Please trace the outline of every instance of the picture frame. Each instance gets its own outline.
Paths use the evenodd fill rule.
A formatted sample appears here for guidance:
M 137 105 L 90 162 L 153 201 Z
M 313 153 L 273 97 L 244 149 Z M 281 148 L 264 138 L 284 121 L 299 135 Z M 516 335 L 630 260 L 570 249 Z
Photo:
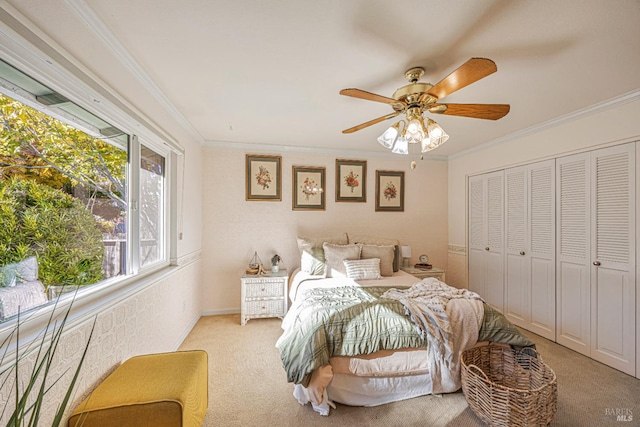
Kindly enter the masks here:
M 367 166 L 367 161 L 360 160 L 336 159 L 336 202 L 366 202 L 366 188 Z
M 381 211 L 404 212 L 404 198 L 405 188 L 404 171 L 392 171 L 376 170 L 376 194 L 375 211 Z
M 246 201 L 281 201 L 282 197 L 281 188 L 282 184 L 281 173 L 281 156 L 246 154 Z
M 297 166 L 292 166 L 292 172 L 293 176 L 292 183 L 293 197 L 292 210 L 325 210 L 325 167 Z

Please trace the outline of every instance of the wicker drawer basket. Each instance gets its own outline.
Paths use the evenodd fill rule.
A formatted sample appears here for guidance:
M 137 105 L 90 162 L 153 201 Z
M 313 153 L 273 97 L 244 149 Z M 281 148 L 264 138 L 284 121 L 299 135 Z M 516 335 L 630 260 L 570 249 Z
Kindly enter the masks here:
M 461 368 L 462 389 L 468 403 L 476 415 L 489 425 L 509 427 L 516 426 L 546 426 L 550 424 L 557 410 L 557 380 L 554 371 L 543 362 L 538 352 L 532 349 L 516 351 L 507 345 L 490 343 L 485 346 L 476 347 L 463 351 L 461 359 Z

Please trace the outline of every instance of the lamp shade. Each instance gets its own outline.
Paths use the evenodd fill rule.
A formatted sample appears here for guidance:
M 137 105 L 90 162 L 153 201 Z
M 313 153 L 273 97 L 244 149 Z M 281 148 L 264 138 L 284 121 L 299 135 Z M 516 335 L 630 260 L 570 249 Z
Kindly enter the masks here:
M 398 136 L 399 131 L 399 127 L 400 121 L 389 128 L 377 139 L 380 144 L 387 149 L 391 149 Z
M 405 137 L 409 143 L 418 143 L 422 141 L 426 136 L 425 130 L 422 123 L 421 118 L 413 118 L 408 124 L 405 133 Z
M 399 136 L 396 140 L 396 141 L 393 147 L 392 152 L 398 154 L 405 154 L 405 155 L 409 154 L 408 147 L 408 143 L 407 139 L 403 136 Z
M 428 133 L 428 140 L 425 138 L 422 142 L 422 152 L 429 151 L 438 147 L 444 143 L 449 139 L 449 135 L 434 121 L 432 119 L 428 119 L 427 129 Z
M 412 255 L 411 246 L 404 245 L 402 246 L 401 247 L 401 257 L 404 258 L 410 258 Z

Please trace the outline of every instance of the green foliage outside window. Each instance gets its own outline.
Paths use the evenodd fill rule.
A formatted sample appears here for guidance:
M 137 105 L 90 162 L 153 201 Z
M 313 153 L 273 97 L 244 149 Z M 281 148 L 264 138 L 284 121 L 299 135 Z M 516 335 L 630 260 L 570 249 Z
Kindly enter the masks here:
M 39 182 L 70 192 L 70 188 L 80 185 L 92 191 L 92 197 L 106 197 L 122 209 L 126 210 L 125 189 L 125 167 L 127 163 L 127 152 L 105 141 L 93 137 L 40 111 L 32 108 L 0 93 L 0 179 L 6 179 L 14 176 Z
M 31 181 L 13 178 L 8 180 L 0 181 L 0 265 L 4 265 L 22 260 L 32 255 L 37 255 L 39 270 L 39 280 L 47 287 L 53 285 L 89 285 L 103 279 L 102 266 L 104 251 L 101 233 L 97 222 L 93 216 L 80 201 L 59 190 Z

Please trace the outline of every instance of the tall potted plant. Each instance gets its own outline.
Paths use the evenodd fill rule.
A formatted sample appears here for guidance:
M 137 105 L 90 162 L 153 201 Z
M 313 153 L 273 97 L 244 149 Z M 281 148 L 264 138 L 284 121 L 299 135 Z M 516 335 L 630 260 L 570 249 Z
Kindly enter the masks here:
M 68 407 L 72 392 L 76 384 L 89 347 L 97 319 L 94 319 L 90 334 L 79 362 L 73 373 L 73 376 L 63 396 L 49 394 L 53 386 L 61 380 L 68 371 L 59 376 L 52 375 L 52 369 L 56 352 L 71 310 L 72 302 L 66 310 L 61 320 L 56 320 L 56 306 L 54 306 L 45 328 L 39 341 L 34 341 L 35 348 L 29 345 L 21 349 L 20 336 L 21 321 L 19 312 L 15 328 L 2 343 L 0 347 L 5 349 L 0 358 L 0 366 L 4 366 L 10 348 L 15 348 L 15 354 L 12 361 L 8 362 L 8 366 L 0 371 L 1 387 L 10 386 L 13 399 L 7 399 L 3 408 L 0 417 L 10 411 L 7 427 L 34 427 L 41 426 L 43 405 L 47 399 L 61 399 L 56 412 L 51 423 L 52 427 L 60 427 L 65 412 Z M 36 357 L 30 368 L 26 358 Z M 22 373 L 24 369 L 30 369 L 27 376 L 25 381 Z M 13 385 L 9 382 L 13 377 Z

